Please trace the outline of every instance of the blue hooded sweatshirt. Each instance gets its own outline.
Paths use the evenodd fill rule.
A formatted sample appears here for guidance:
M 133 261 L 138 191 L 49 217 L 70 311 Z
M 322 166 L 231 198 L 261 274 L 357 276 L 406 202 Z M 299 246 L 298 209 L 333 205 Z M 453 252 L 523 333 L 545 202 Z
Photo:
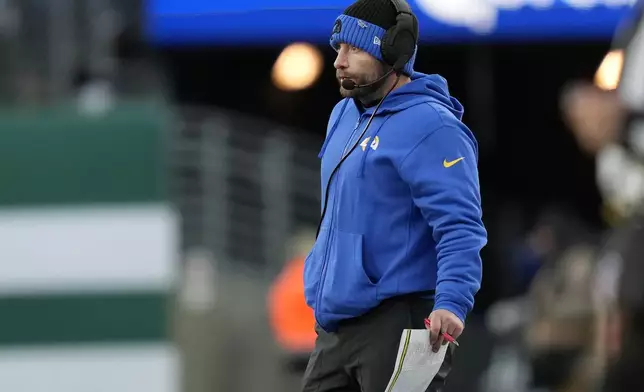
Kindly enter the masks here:
M 322 222 L 317 240 L 305 262 L 304 279 L 306 302 L 313 309 L 318 325 L 329 332 L 335 330 L 341 320 L 360 316 L 376 306 L 383 300 L 394 296 L 435 290 L 435 309 L 447 309 L 464 321 L 473 306 L 482 276 L 480 251 L 487 242 L 487 234 L 483 225 L 477 165 L 478 153 L 477 143 L 471 131 L 461 122 L 464 107 L 449 94 L 446 81 L 442 77 L 414 72 L 409 83 L 396 89 L 385 99 L 360 143 L 335 173 L 329 186 L 328 208 Z M 323 204 L 330 175 L 346 151 L 350 150 L 362 132 L 375 107 L 365 108 L 346 97 L 335 106 L 330 117 L 326 139 L 320 152 L 322 195 Z

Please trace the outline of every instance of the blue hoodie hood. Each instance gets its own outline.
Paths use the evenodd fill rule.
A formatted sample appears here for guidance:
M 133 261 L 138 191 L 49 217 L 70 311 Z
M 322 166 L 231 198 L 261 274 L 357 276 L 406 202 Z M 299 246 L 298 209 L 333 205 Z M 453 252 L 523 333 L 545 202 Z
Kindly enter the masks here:
M 424 102 L 432 102 L 440 104 L 461 120 L 463 115 L 464 109 L 461 103 L 455 98 L 450 96 L 446 79 L 439 75 L 435 74 L 429 75 L 418 72 L 414 72 L 410 78 L 410 82 L 392 91 L 378 110 L 384 114 L 395 112 L 417 105 Z
M 414 72 L 410 78 L 410 82 L 394 90 L 387 96 L 378 109 L 376 116 L 382 116 L 401 111 L 410 107 L 425 103 L 436 103 L 448 110 L 460 121 L 463 117 L 464 109 L 461 103 L 455 98 L 450 95 L 446 79 L 439 75 L 435 74 L 430 75 L 418 72 Z M 328 134 L 319 154 L 319 159 L 323 156 L 329 141 L 332 137 L 348 105 L 351 104 L 362 107 L 352 99 L 345 98 L 341 105 L 340 113 L 337 114 L 336 119 Z M 365 113 L 372 114 L 376 106 L 372 106 L 365 109 Z

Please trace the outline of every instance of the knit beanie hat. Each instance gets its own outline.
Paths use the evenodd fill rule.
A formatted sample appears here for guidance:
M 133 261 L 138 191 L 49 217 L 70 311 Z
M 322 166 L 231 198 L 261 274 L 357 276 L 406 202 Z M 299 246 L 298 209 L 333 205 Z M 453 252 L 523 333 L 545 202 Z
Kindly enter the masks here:
M 356 47 L 368 53 L 379 60 L 384 62 L 381 52 L 381 43 L 387 30 L 396 24 L 397 13 L 395 7 L 390 0 L 358 0 L 343 11 L 344 12 L 336 19 L 330 41 L 331 46 L 337 50 L 342 42 Z M 410 77 L 413 72 L 413 66 L 416 58 L 417 46 L 412 57 L 405 66 L 402 73 Z

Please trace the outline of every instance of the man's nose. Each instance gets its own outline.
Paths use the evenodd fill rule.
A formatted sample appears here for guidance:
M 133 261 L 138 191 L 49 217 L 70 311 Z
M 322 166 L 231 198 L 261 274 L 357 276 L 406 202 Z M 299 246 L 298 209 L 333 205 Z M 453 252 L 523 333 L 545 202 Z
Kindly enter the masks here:
M 340 51 L 339 51 L 336 58 L 334 62 L 334 67 L 337 69 L 344 69 L 348 67 L 348 63 L 346 54 L 344 54 L 342 50 Z

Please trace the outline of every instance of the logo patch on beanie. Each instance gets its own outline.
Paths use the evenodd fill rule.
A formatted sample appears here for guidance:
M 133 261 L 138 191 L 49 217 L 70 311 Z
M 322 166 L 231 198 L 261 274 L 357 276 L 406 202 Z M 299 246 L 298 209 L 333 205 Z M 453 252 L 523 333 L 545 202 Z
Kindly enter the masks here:
M 337 34 L 341 32 L 342 27 L 342 23 L 340 19 L 337 19 L 335 22 L 333 29 L 332 34 Z
M 358 26 L 364 29 L 365 28 L 367 28 L 367 24 L 363 21 L 362 20 L 358 20 L 357 22 Z

